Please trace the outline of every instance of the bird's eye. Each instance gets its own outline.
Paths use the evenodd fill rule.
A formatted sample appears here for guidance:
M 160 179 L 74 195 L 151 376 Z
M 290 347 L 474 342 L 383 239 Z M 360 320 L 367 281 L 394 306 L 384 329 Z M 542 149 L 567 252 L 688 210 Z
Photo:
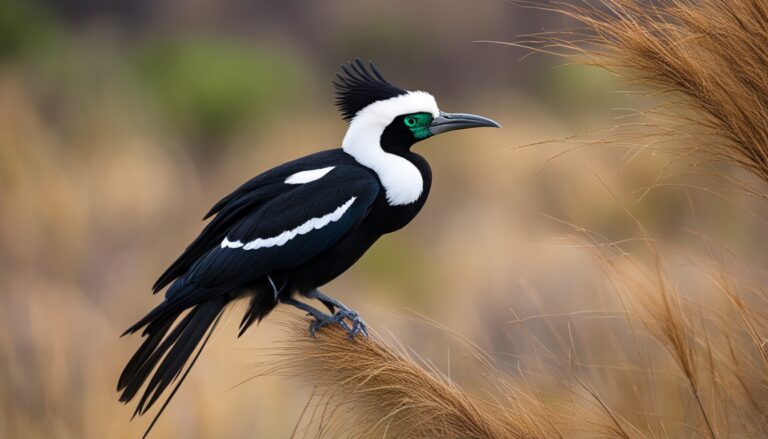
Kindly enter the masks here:
M 404 118 L 405 125 L 408 127 L 413 127 L 417 124 L 417 120 L 415 117 L 411 116 Z

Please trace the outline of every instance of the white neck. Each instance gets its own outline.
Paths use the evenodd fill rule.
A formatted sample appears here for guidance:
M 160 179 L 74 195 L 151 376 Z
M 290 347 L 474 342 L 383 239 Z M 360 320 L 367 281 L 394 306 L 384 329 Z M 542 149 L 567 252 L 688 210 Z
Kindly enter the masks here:
M 352 156 L 361 164 L 376 172 L 385 190 L 388 205 L 405 205 L 415 202 L 423 192 L 423 178 L 418 168 L 405 158 L 383 151 L 380 142 L 381 136 L 385 128 L 399 115 L 421 112 L 428 112 L 437 117 L 439 110 L 433 97 L 424 91 L 411 92 L 389 99 L 372 103 L 358 112 L 352 120 L 342 143 L 343 150 Z

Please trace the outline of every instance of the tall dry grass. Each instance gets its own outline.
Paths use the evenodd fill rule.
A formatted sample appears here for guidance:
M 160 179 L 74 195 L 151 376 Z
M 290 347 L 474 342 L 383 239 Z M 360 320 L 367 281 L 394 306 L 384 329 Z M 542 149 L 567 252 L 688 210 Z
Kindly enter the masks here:
M 303 327 L 292 329 L 292 339 L 280 350 L 279 368 L 312 384 L 319 396 L 310 410 L 316 435 L 332 437 L 342 431 L 353 437 L 590 437 L 766 437 L 768 433 L 768 301 L 764 261 L 745 261 L 703 235 L 700 240 L 707 253 L 703 258 L 653 238 L 627 207 L 626 214 L 637 225 L 637 236 L 620 245 L 578 228 L 581 245 L 591 251 L 606 283 L 622 304 L 621 318 L 629 335 L 617 345 L 628 354 L 624 361 L 588 375 L 589 381 L 580 376 L 570 353 L 575 343 L 570 341 L 568 358 L 559 358 L 560 371 L 552 373 L 543 367 L 535 373 L 562 383 L 555 393 L 541 380 L 526 388 L 519 377 L 498 380 L 496 389 L 514 396 L 504 401 L 483 401 L 466 393 L 440 373 L 417 363 L 402 352 L 375 339 L 348 342 L 339 331 L 322 331 L 316 341 L 302 335 Z M 595 4 L 559 2 L 546 6 L 530 2 L 516 2 L 561 14 L 581 25 L 576 31 L 532 35 L 517 43 L 611 71 L 628 82 L 641 85 L 661 104 L 655 110 L 669 119 L 670 125 L 655 127 L 678 135 L 677 143 L 700 162 L 719 161 L 745 169 L 763 181 L 752 186 L 751 194 L 768 198 L 768 54 L 768 3 L 758 0 L 664 0 L 652 2 L 637 0 L 601 0 Z M 590 339 L 593 351 L 614 343 L 620 336 L 606 332 Z M 669 269 L 675 262 L 689 266 L 688 277 L 673 276 Z M 723 181 L 732 180 L 726 169 L 715 167 Z M 611 394 L 610 384 L 622 382 Z
M 691 438 L 708 437 L 758 438 L 768 436 L 768 328 L 765 258 L 748 258 L 697 229 L 699 249 L 681 248 L 637 227 L 621 246 L 614 243 L 640 207 L 617 195 L 612 203 L 586 183 L 592 171 L 569 155 L 537 175 L 527 174 L 545 155 L 531 149 L 502 155 L 494 146 L 522 142 L 563 130 L 550 116 L 531 115 L 534 105 L 495 99 L 477 105 L 492 114 L 504 113 L 519 126 L 504 131 L 443 139 L 427 153 L 441 174 L 425 216 L 403 232 L 385 242 L 333 289 L 364 292 L 354 302 L 383 301 L 400 291 L 388 306 L 424 308 L 488 348 L 488 356 L 469 346 L 449 352 L 449 367 L 439 366 L 443 340 L 392 323 L 393 328 L 417 353 L 377 338 L 350 343 L 336 332 L 322 332 L 318 340 L 307 338 L 304 323 L 290 329 L 275 367 L 316 389 L 294 437 L 411 437 L 415 436 Z M 325 110 L 287 117 L 264 138 L 243 134 L 241 151 L 223 156 L 221 167 L 196 166 L 181 148 L 161 148 L 165 134 L 135 120 L 146 108 L 120 94 L 120 84 L 81 102 L 71 92 L 52 102 L 64 103 L 63 120 L 48 114 L 53 108 L 29 89 L 26 71 L 0 74 L 0 128 L 0 205 L 5 213 L 0 221 L 0 378 L 0 437 L 137 437 L 145 430 L 145 420 L 129 422 L 131 411 L 118 404 L 113 390 L 117 372 L 136 346 L 116 337 L 130 321 L 154 303 L 146 288 L 158 269 L 199 230 L 198 213 L 253 171 L 288 159 L 323 139 L 335 139 L 343 127 Z M 588 18 L 580 30 L 546 42 L 585 62 L 605 66 L 632 83 L 644 83 L 670 125 L 656 126 L 702 160 L 725 159 L 765 179 L 758 153 L 740 152 L 740 148 L 760 148 L 761 108 L 740 108 L 765 94 L 748 95 L 739 68 L 768 52 L 756 33 L 695 34 L 656 1 L 657 8 L 640 8 L 641 2 L 622 1 L 580 11 Z M 304 395 L 287 382 L 271 378 L 224 391 L 240 379 L 250 354 L 239 348 L 270 341 L 276 329 L 268 324 L 235 344 L 235 328 L 223 328 L 154 432 L 155 437 L 286 437 L 303 405 Z M 713 37 L 758 44 L 755 52 L 722 67 L 722 79 L 708 70 L 683 85 L 706 91 L 698 94 L 647 78 L 660 72 L 675 80 L 674 57 L 664 60 L 672 69 L 644 68 L 654 50 L 683 51 L 685 66 L 723 56 Z M 576 223 L 596 218 L 613 231 L 612 240 L 574 228 L 575 241 L 595 257 L 595 273 L 563 256 L 569 249 L 553 249 L 530 237 L 552 225 L 526 212 L 542 206 Z M 765 21 L 750 2 L 665 3 L 688 8 L 709 26 L 739 22 L 762 26 Z M 702 97 L 712 102 L 727 79 L 737 83 L 725 124 L 695 103 Z M 694 227 L 689 221 L 670 221 L 669 210 L 680 213 L 678 206 L 652 199 L 645 207 L 667 227 Z M 714 204 L 708 212 L 739 239 L 740 212 L 717 212 Z M 638 35 L 660 39 L 631 59 L 620 46 Z M 764 248 L 765 238 L 756 233 L 736 250 Z M 616 203 L 626 205 L 628 221 L 613 214 Z M 768 191 L 757 181 L 750 193 L 764 198 Z M 517 277 L 547 285 L 519 288 Z M 575 20 L 574 2 L 557 5 Z M 670 23 L 647 21 L 631 14 L 662 17 Z M 726 181 L 733 167 L 713 168 Z M 528 305 L 526 294 L 544 308 L 539 312 Z M 472 369 L 456 359 L 476 358 Z M 458 147 L 471 138 L 480 148 Z M 654 175 L 656 161 L 641 163 Z M 693 52 L 714 53 L 697 60 Z M 409 301 L 420 291 L 423 302 Z M 747 70 L 756 78 L 765 70 Z M 255 153 L 253 145 L 271 145 Z M 615 28 L 587 30 L 593 25 Z
M 271 364 L 270 369 L 303 380 L 316 388 L 308 409 L 306 422 L 297 425 L 296 436 L 351 437 L 468 438 L 481 439 L 522 438 L 557 438 L 563 436 L 551 421 L 551 412 L 537 399 L 522 389 L 509 387 L 504 400 L 481 399 L 464 391 L 447 376 L 432 368 L 426 369 L 409 355 L 403 346 L 399 348 L 387 344 L 375 333 L 369 338 L 359 337 L 351 342 L 340 328 L 334 327 L 319 332 L 316 339 L 307 335 L 307 321 L 293 321 L 288 327 L 288 338 L 281 343 L 277 357 Z
M 711 266 L 698 267 L 703 281 L 712 283 L 720 295 L 706 299 L 698 298 L 693 286 L 674 281 L 666 271 L 664 257 L 654 252 L 655 261 L 649 267 L 617 249 L 601 248 L 596 256 L 605 273 L 625 302 L 629 318 L 635 321 L 642 329 L 640 333 L 650 335 L 663 349 L 658 355 L 672 360 L 675 376 L 674 383 L 683 393 L 679 395 L 680 402 L 690 405 L 696 415 L 681 421 L 681 434 L 687 432 L 694 437 L 762 437 L 768 433 L 768 374 L 765 345 L 768 326 L 764 311 L 768 302 L 764 292 L 750 290 L 751 285 L 741 285 L 726 272 L 720 271 Z M 657 410 L 653 416 L 658 428 L 650 429 L 654 437 L 664 437 L 664 412 Z M 647 367 L 651 369 L 656 358 L 650 357 Z
M 513 44 L 565 57 L 576 62 L 603 68 L 631 83 L 643 85 L 661 103 L 655 112 L 669 119 L 668 124 L 657 127 L 687 137 L 680 144 L 708 159 L 716 159 L 741 166 L 768 183 L 768 52 L 765 45 L 768 40 L 768 3 L 760 0 L 664 0 L 656 1 L 634 0 L 600 0 L 596 2 L 553 2 L 543 7 L 540 2 L 517 1 L 522 5 L 562 15 L 578 24 L 573 30 L 564 32 L 546 32 L 528 36 Z
M 625 351 L 613 365 L 581 364 L 573 340 L 569 346 L 575 357 L 551 357 L 554 346 L 542 346 L 549 362 L 536 357 L 522 374 L 503 373 L 494 360 L 469 345 L 467 352 L 476 357 L 487 386 L 482 392 L 465 390 L 451 378 L 397 344 L 383 342 L 379 335 L 350 341 L 338 327 L 321 331 L 315 339 L 307 335 L 305 321 L 294 321 L 265 371 L 298 380 L 313 389 L 313 394 L 295 428 L 293 437 L 525 438 L 582 437 L 638 438 L 695 437 L 762 437 L 768 433 L 768 314 L 768 294 L 753 285 L 744 283 L 709 261 L 691 261 L 704 281 L 711 282 L 719 295 L 700 298 L 693 284 L 677 281 L 665 270 L 669 263 L 651 240 L 647 241 L 652 260 L 651 264 L 613 244 L 602 243 L 591 236 L 583 243 L 593 254 L 612 292 L 620 298 L 624 312 L 619 315 L 629 336 L 607 332 L 591 337 L 587 353 L 600 353 L 610 346 L 618 346 Z M 537 333 L 520 335 L 536 339 Z
M 544 7 L 527 2 L 523 4 L 561 14 L 582 26 L 574 32 L 536 34 L 521 44 L 608 70 L 631 83 L 643 85 L 662 104 L 655 111 L 671 119 L 667 125 L 656 125 L 657 129 L 683 135 L 676 142 L 700 161 L 715 160 L 744 169 L 768 184 L 768 3 L 758 0 L 666 0 L 651 2 L 636 0 L 602 0 L 598 2 L 557 3 Z M 765 312 L 768 296 L 760 283 L 743 279 L 743 267 L 751 264 L 733 257 L 730 266 L 723 264 L 724 250 L 706 241 L 711 258 L 698 274 L 719 293 L 717 308 L 709 307 L 669 278 L 656 244 L 639 225 L 652 261 L 642 265 L 617 248 L 597 254 L 597 259 L 619 291 L 625 293 L 629 311 L 643 324 L 673 358 L 700 413 L 704 426 L 698 433 L 716 437 L 723 435 L 762 436 L 768 433 L 768 371 L 766 359 L 768 340 L 768 321 Z M 765 199 L 768 189 L 763 185 L 752 186 L 750 193 Z M 732 178 L 720 170 L 725 181 Z M 764 267 L 758 264 L 757 271 L 761 274 Z

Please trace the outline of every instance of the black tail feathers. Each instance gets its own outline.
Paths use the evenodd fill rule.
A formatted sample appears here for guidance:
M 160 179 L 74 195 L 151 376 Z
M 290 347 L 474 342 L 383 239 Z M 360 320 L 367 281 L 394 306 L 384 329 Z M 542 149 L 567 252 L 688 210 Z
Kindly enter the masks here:
M 242 336 L 247 329 L 255 322 L 259 322 L 267 316 L 277 305 L 277 300 L 276 287 L 267 279 L 253 286 L 254 293 L 251 297 L 249 307 L 242 319 L 239 328 L 238 337 Z
M 150 426 L 150 429 L 185 378 L 214 329 L 227 303 L 225 297 L 216 297 L 196 305 L 174 326 L 173 324 L 184 310 L 172 313 L 163 308 L 166 304 L 161 304 L 126 332 L 134 332 L 144 327 L 143 335 L 147 338 L 126 365 L 118 381 L 117 390 L 122 391 L 120 401 L 126 403 L 133 399 L 148 379 L 152 375 L 134 412 L 134 416 L 144 414 L 157 400 L 169 385 L 175 382 L 181 376 L 165 403 Z M 198 346 L 201 346 L 182 376 L 182 370 Z

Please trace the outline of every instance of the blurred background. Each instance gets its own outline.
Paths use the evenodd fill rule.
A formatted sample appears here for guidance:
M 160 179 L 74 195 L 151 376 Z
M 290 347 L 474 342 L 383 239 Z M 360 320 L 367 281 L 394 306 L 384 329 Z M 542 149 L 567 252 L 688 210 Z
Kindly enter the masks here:
M 478 113 L 501 122 L 503 129 L 464 131 L 419 143 L 415 149 L 430 160 L 434 174 L 433 193 L 422 214 L 402 232 L 383 238 L 353 269 L 324 289 L 365 316 L 371 328 L 394 337 L 470 389 L 481 385 L 443 332 L 412 316 L 419 314 L 445 325 L 485 349 L 514 376 L 521 358 L 544 346 L 555 356 L 579 349 L 583 360 L 610 363 L 619 343 L 591 343 L 595 336 L 615 329 L 609 319 L 591 318 L 620 308 L 588 254 L 568 239 L 574 225 L 598 232 L 609 241 L 638 237 L 638 228 L 626 209 L 672 248 L 684 245 L 706 254 L 699 231 L 749 261 L 759 261 L 766 243 L 765 208 L 753 198 L 736 194 L 730 202 L 706 190 L 709 179 L 657 152 L 632 145 L 530 144 L 612 126 L 627 110 L 648 105 L 648 101 L 615 92 L 627 88 L 602 72 L 508 46 L 478 41 L 514 41 L 518 35 L 567 26 L 560 17 L 494 0 L 344 2 L 170 0 L 164 1 L 5 0 L 0 3 L 0 397 L 0 437 L 115 438 L 138 437 L 148 419 L 129 421 L 133 410 L 118 403 L 115 385 L 121 368 L 139 344 L 139 337 L 117 337 L 161 299 L 150 294 L 152 282 L 202 228 L 201 218 L 212 204 L 251 176 L 292 158 L 339 145 L 346 127 L 334 107 L 330 83 L 340 63 L 356 57 L 374 60 L 390 81 L 405 88 L 429 90 L 446 111 Z M 269 375 L 250 380 L 284 332 L 280 325 L 295 310 L 280 310 L 238 340 L 234 336 L 244 306 L 234 307 L 156 428 L 155 437 L 289 437 L 310 391 L 296 381 Z M 689 266 L 673 265 L 676 278 L 691 277 Z M 596 366 L 583 372 L 599 376 L 604 371 Z M 644 193 L 656 182 L 669 183 Z

